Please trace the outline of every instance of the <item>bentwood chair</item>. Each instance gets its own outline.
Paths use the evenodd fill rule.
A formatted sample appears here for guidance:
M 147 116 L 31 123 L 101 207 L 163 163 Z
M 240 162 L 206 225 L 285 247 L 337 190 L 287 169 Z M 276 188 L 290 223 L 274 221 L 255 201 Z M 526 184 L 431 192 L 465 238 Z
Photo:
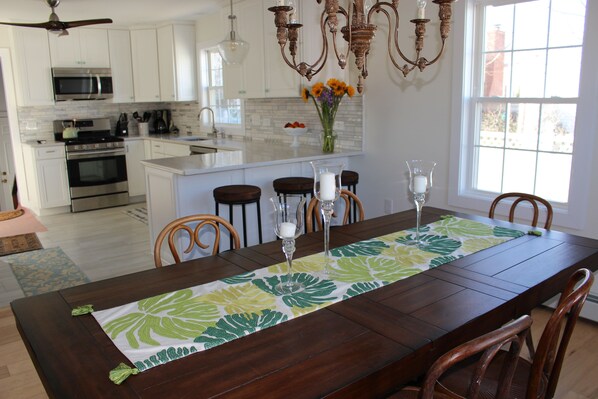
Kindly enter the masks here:
M 533 227 L 537 226 L 540 210 L 538 203 L 542 204 L 546 210 L 546 220 L 544 226 L 545 229 L 550 229 L 553 217 L 553 210 L 551 204 L 544 199 L 538 196 L 530 194 L 515 192 L 511 192 L 502 194 L 495 198 L 491 205 L 489 212 L 489 217 L 494 219 L 495 209 L 501 200 L 509 198 L 516 198 L 512 203 L 509 214 L 509 221 L 513 223 L 515 215 L 515 211 L 518 205 L 523 202 L 526 202 L 532 205 L 533 209 L 533 217 L 531 225 Z
M 344 208 L 342 225 L 348 224 L 351 211 L 351 201 L 358 210 L 355 220 L 358 221 L 362 221 L 365 219 L 365 215 L 363 205 L 360 199 L 352 192 L 345 189 L 341 189 L 340 197 L 344 202 Z M 323 230 L 323 224 L 318 200 L 314 196 L 309 203 L 306 213 L 306 227 L 308 233 L 313 231 L 314 224 L 311 222 L 315 220 L 318 230 Z
M 543 399 L 552 399 L 555 393 L 567 347 L 583 305 L 587 297 L 594 278 L 593 274 L 587 269 L 583 268 L 576 271 L 569 280 L 560 298 L 557 306 L 547 323 L 541 337 L 535 354 L 531 362 L 523 358 L 518 361 L 511 386 L 509 398 Z M 488 369 L 487 375 L 495 378 L 485 378 L 480 387 L 480 395 L 484 398 L 493 398 L 498 396 L 492 395 L 493 390 L 499 382 L 496 377 L 500 375 L 499 369 L 507 359 L 507 353 L 502 351 L 496 357 Z M 473 364 L 465 367 L 451 369 L 440 379 L 440 383 L 452 391 L 459 393 L 465 392 L 467 387 L 463 382 L 463 376 L 468 374 L 473 368 Z
M 496 208 L 503 199 L 515 199 L 511 205 L 509 213 L 509 222 L 514 222 L 515 212 L 518 205 L 524 202 L 531 204 L 533 211 L 533 216 L 531 224 L 532 228 L 537 226 L 540 213 L 539 203 L 545 207 L 546 217 L 544 228 L 548 230 L 551 226 L 553 217 L 553 210 L 551 204 L 546 200 L 538 196 L 530 194 L 515 192 L 507 192 L 509 193 L 504 193 L 495 198 L 491 205 L 489 212 L 489 217 L 494 218 Z M 532 334 L 530 333 L 527 337 L 527 346 L 530 357 L 534 357 L 534 347 Z
M 392 399 L 428 399 L 465 398 L 472 399 L 478 397 L 481 381 L 483 381 L 489 364 L 498 354 L 503 352 L 507 354 L 501 366 L 500 383 L 496 388 L 496 397 L 502 399 L 507 398 L 513 375 L 525 337 L 529 331 L 532 321 L 531 316 L 525 315 L 518 319 L 493 331 L 465 343 L 451 350 L 436 360 L 426 374 L 420 387 L 407 387 L 391 396 Z M 452 366 L 469 359 L 474 359 L 475 366 L 464 380 L 468 386 L 465 396 L 460 396 L 440 385 L 437 380 Z M 510 345 L 508 351 L 500 350 L 507 345 Z
M 186 254 L 189 253 L 197 246 L 203 249 L 207 249 L 211 246 L 201 241 L 200 232 L 210 227 L 214 229 L 214 240 L 212 246 L 212 255 L 218 254 L 219 249 L 220 239 L 222 226 L 227 229 L 233 242 L 233 248 L 236 249 L 240 248 L 240 238 L 235 228 L 227 221 L 219 216 L 207 214 L 201 214 L 183 217 L 175 220 L 164 227 L 158 236 L 155 243 L 154 250 L 154 260 L 156 268 L 162 267 L 161 249 L 165 238 L 168 237 L 168 246 L 176 264 L 180 263 L 181 259 L 177 247 L 178 240 L 185 238 L 188 242 L 187 248 L 182 252 Z

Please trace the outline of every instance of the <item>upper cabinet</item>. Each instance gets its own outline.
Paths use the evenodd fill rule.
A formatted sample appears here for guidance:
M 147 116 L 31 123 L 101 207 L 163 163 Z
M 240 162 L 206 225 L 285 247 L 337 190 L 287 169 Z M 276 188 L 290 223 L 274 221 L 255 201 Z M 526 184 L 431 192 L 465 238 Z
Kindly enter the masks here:
M 106 29 L 90 29 L 78 28 L 69 30 L 69 35 L 65 36 L 60 36 L 52 34 L 49 35 L 51 58 L 53 67 L 69 67 L 110 68 L 110 62 L 108 34 Z
M 19 28 L 11 28 L 13 46 L 15 57 L 14 63 L 15 69 L 17 104 L 21 106 L 50 105 L 54 103 L 52 82 L 50 54 L 48 43 L 48 35 L 47 31 L 39 29 Z
M 133 78 L 130 34 L 128 30 L 109 30 L 108 35 L 113 84 L 113 103 L 127 103 L 135 101 Z
M 283 97 L 298 96 L 300 84 L 299 75 L 288 67 L 282 58 L 276 36 L 276 29 L 274 25 L 274 14 L 266 9 L 272 5 L 272 0 L 247 0 L 235 6 L 234 11 L 238 21 L 237 30 L 241 38 L 250 44 L 248 56 L 241 65 L 224 65 L 224 90 L 226 98 L 250 98 Z M 230 24 L 228 17 L 230 10 L 226 8 L 221 11 L 221 17 L 230 29 Z
M 158 61 L 158 49 L 156 29 L 135 29 L 130 32 L 131 36 L 132 60 L 134 85 L 135 99 L 136 102 L 157 102 L 161 100 L 160 93 L 160 79 Z
M 195 31 L 194 25 L 181 25 L 177 24 L 164 26 L 157 29 L 158 56 L 158 60 L 160 80 L 160 95 L 162 101 L 197 101 L 196 72 Z

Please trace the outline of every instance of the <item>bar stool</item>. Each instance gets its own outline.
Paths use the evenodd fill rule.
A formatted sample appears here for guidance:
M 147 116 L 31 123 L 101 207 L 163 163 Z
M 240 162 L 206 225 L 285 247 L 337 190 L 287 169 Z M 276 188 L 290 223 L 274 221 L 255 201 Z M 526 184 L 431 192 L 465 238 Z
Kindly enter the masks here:
M 345 187 L 354 194 L 356 194 L 356 186 L 359 181 L 359 173 L 354 171 L 348 170 L 343 170 L 341 174 L 341 186 Z M 349 213 L 349 223 L 359 220 L 357 218 L 357 204 L 351 200 L 353 210 L 353 214 Z
M 273 187 L 278 197 L 282 197 L 282 199 L 286 204 L 286 195 L 303 195 L 303 197 L 307 198 L 307 194 L 310 194 L 310 198 L 313 197 L 313 188 L 314 182 L 313 178 L 299 177 L 284 177 L 273 180 Z M 304 215 L 307 208 L 307 203 L 310 202 L 306 200 Z M 307 228 L 305 225 L 305 232 L 307 232 Z
M 229 205 L 229 222 L 234 225 L 233 220 L 233 206 L 238 205 L 242 205 L 243 233 L 244 246 L 247 247 L 247 239 L 246 206 L 248 204 L 255 203 L 257 210 L 257 222 L 259 243 L 262 243 L 261 211 L 260 206 L 261 190 L 259 187 L 251 185 L 228 185 L 215 188 L 213 192 L 215 203 L 215 213 L 219 217 L 219 204 Z M 231 235 L 230 242 L 230 248 L 233 248 L 233 239 Z

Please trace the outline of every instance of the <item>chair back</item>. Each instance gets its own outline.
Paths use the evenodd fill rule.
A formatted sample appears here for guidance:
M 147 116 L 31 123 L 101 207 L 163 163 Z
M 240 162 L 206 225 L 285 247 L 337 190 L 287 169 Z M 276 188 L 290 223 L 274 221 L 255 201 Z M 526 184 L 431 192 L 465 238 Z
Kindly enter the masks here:
M 344 202 L 343 225 L 347 224 L 348 222 L 351 210 L 351 202 L 354 202 L 357 207 L 359 216 L 356 221 L 362 221 L 365 219 L 365 215 L 363 205 L 360 199 L 353 192 L 341 188 L 340 197 Z M 323 223 L 318 200 L 315 197 L 310 200 L 306 213 L 306 229 L 308 233 L 314 231 L 314 224 L 314 219 L 317 225 L 317 230 L 321 231 L 323 228 Z
M 514 222 L 515 211 L 518 205 L 523 202 L 527 202 L 531 204 L 533 208 L 533 217 L 531 226 L 536 227 L 537 225 L 540 212 L 538 204 L 539 203 L 545 206 L 546 212 L 546 221 L 544 227 L 547 231 L 551 227 L 553 216 L 553 210 L 551 204 L 544 199 L 538 196 L 530 194 L 515 192 L 510 192 L 499 195 L 492 203 L 489 212 L 489 217 L 494 218 L 495 209 L 500 201 L 507 198 L 516 198 L 511 206 L 509 214 L 509 221 Z
M 442 386 L 437 384 L 438 379 L 449 369 L 460 362 L 478 357 L 473 373 L 469 379 L 467 393 L 465 397 L 469 399 L 477 398 L 480 390 L 480 386 L 490 363 L 503 347 L 510 344 L 506 360 L 502 365 L 496 393 L 494 397 L 498 399 L 504 399 L 508 397 L 513 377 L 521 349 L 533 321 L 530 316 L 525 315 L 497 329 L 465 343 L 451 350 L 436 360 L 424 377 L 418 397 L 422 399 L 430 399 L 434 397 L 435 391 L 438 387 L 445 397 L 463 398 L 462 397 Z
M 157 268 L 162 266 L 161 250 L 164 239 L 168 236 L 168 245 L 176 263 L 180 263 L 181 259 L 177 247 L 177 238 L 181 238 L 181 234 L 177 235 L 178 232 L 182 232 L 188 236 L 189 244 L 183 253 L 189 253 L 194 249 L 195 245 L 203 249 L 208 249 L 210 245 L 203 243 L 199 236 L 201 230 L 208 227 L 214 228 L 214 240 L 212 244 L 212 255 L 218 254 L 219 249 L 221 230 L 221 225 L 226 228 L 233 239 L 233 248 L 236 249 L 240 247 L 240 242 L 238 233 L 234 227 L 227 221 L 218 216 L 209 214 L 199 214 L 184 217 L 174 220 L 164 227 L 158 236 L 155 243 L 154 250 L 154 261 Z
M 588 269 L 583 268 L 576 271 L 571 277 L 562 293 L 557 306 L 547 323 L 541 337 L 533 360 L 526 397 L 527 399 L 546 398 L 553 398 L 560 374 L 567 347 L 582 308 L 589 293 L 594 277 Z M 543 378 L 547 383 L 546 390 L 542 394 Z

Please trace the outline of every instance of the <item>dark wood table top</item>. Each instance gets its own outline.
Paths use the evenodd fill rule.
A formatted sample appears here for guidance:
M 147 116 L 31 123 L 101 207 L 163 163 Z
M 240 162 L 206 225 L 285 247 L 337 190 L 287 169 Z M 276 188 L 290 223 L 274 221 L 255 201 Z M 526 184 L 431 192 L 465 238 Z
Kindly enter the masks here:
M 92 303 L 97 311 L 162 293 L 197 285 L 284 261 L 279 241 L 272 242 L 166 267 L 136 273 L 15 301 L 11 304 L 20 333 L 50 398 L 206 398 L 210 397 L 243 398 L 261 397 L 276 398 L 368 398 L 383 397 L 423 373 L 436 358 L 449 349 L 527 312 L 559 292 L 575 269 L 585 267 L 595 271 L 598 266 L 598 241 L 553 231 L 545 231 L 541 237 L 527 235 L 463 258 L 240 339 L 151 369 L 129 378 L 119 387 L 108 380 L 108 372 L 122 362 L 129 364 L 91 316 L 71 317 L 71 308 Z M 407 211 L 332 229 L 331 248 L 413 227 L 415 223 L 415 211 Z M 299 237 L 295 258 L 323 251 L 322 232 Z M 446 213 L 508 227 L 528 228 L 425 206 L 421 223 L 434 222 Z

